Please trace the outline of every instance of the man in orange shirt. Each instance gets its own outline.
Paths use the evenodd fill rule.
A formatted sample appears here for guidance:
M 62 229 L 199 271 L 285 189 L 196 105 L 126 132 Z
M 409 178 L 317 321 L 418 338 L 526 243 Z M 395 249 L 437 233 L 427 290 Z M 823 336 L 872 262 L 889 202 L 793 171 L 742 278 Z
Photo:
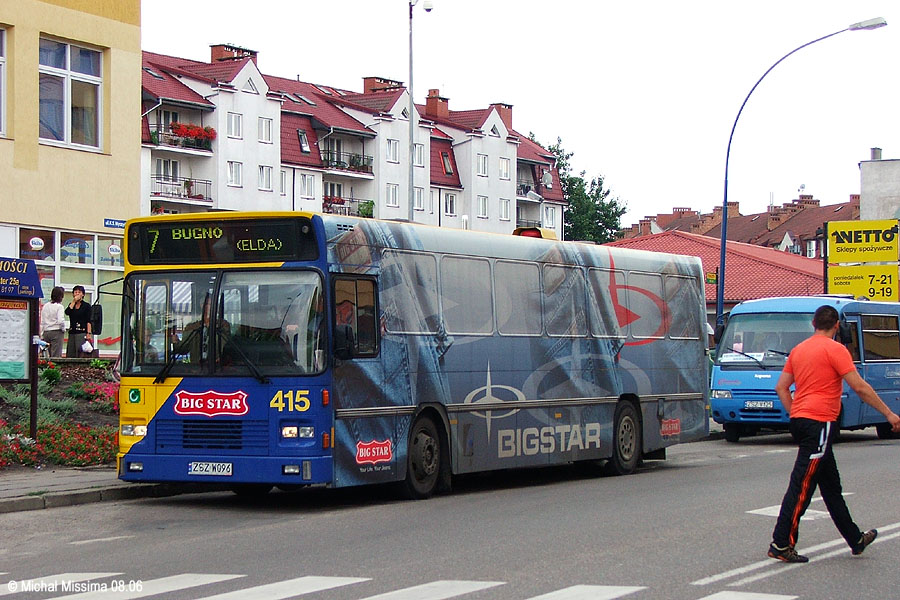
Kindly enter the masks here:
M 841 408 L 842 381 L 846 381 L 862 400 L 883 414 L 894 432 L 900 432 L 900 417 L 888 408 L 871 386 L 858 374 L 847 348 L 833 339 L 839 328 L 839 316 L 835 308 L 826 305 L 818 308 L 813 317 L 814 334 L 791 351 L 775 389 L 790 418 L 790 431 L 799 448 L 787 491 L 783 500 L 767 556 L 787 562 L 804 563 L 809 559 L 795 551 L 800 519 L 806 510 L 817 485 L 833 521 L 855 555 L 861 554 L 877 535 L 877 530 L 872 529 L 863 533 L 853 521 L 843 498 L 839 474 L 832 447 L 839 428 L 838 420 Z M 795 383 L 795 394 L 791 397 L 790 388 Z

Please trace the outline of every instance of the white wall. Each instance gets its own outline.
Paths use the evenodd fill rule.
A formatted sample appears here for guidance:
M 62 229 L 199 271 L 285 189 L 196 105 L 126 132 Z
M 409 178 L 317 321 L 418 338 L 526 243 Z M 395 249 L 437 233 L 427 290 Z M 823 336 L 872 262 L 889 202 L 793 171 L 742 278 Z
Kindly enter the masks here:
M 860 162 L 861 191 L 860 198 L 860 220 L 896 219 L 900 218 L 900 160 L 876 160 Z

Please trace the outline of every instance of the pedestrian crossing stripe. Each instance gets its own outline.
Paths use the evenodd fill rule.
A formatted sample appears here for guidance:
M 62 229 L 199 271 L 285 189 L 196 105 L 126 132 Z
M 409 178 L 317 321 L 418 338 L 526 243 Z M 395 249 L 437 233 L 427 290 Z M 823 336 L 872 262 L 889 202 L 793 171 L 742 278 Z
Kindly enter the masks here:
M 440 580 L 424 584 L 369 597 L 363 600 L 441 600 L 501 585 L 506 582 L 446 580 Z
M 585 599 L 598 600 L 614 600 L 647 588 L 642 586 L 615 586 L 593 585 L 576 585 L 549 593 L 531 598 L 530 600 L 581 600 Z
M 129 600 L 167 593 L 199 586 L 231 580 L 245 576 L 246 575 L 223 574 L 208 574 L 186 573 L 178 575 L 145 581 L 141 582 L 140 589 L 116 591 L 108 589 L 95 591 L 91 591 L 54 598 L 50 600 L 113 600 Z
M 755 593 L 731 591 L 723 591 L 704 597 L 698 600 L 794 600 L 798 596 L 788 595 L 773 594 L 761 593 Z
M 367 578 L 333 577 L 307 576 L 274 583 L 205 597 L 198 600 L 281 600 L 298 596 L 304 594 L 316 592 L 371 580 Z

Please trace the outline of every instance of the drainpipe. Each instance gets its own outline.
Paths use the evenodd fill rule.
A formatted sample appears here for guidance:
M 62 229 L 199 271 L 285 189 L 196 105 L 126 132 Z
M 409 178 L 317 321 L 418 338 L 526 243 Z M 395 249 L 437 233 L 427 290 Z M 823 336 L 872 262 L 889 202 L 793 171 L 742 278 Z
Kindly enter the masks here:
M 296 168 L 292 168 L 291 171 L 292 175 L 291 180 L 291 192 L 292 212 L 296 211 L 295 204 L 295 188 L 296 172 Z
M 161 106 L 163 102 L 161 99 L 158 103 L 147 111 L 141 114 L 141 118 L 145 117 L 147 115 Z

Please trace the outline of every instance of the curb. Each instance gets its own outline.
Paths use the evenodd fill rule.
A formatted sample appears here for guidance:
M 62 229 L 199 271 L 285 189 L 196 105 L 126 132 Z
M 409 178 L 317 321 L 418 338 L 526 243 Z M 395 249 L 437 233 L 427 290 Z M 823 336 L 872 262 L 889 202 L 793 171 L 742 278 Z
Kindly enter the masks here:
M 159 483 L 157 484 L 143 484 L 128 486 L 114 486 L 85 490 L 42 494 L 4 499 L 0 499 L 0 514 L 62 507 L 108 501 L 114 501 L 153 497 L 166 497 L 208 491 L 220 491 L 209 487 L 193 484 L 183 484 Z

